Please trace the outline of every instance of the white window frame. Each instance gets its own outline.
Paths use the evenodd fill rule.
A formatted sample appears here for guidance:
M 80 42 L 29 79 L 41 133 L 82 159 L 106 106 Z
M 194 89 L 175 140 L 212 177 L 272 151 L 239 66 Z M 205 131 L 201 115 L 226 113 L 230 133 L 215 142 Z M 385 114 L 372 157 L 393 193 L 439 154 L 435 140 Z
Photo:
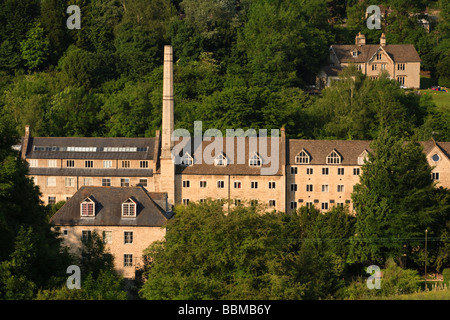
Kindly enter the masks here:
M 251 181 L 251 189 L 258 189 L 258 181 Z
M 327 157 L 326 159 L 326 163 L 329 164 L 341 164 L 341 159 L 342 161 L 340 154 L 335 150 L 333 150 Z
M 274 181 L 269 181 L 268 184 L 268 188 L 271 189 L 276 189 L 276 182 Z
M 103 168 L 112 168 L 112 160 L 103 160 Z
M 309 164 L 310 162 L 310 157 L 308 153 L 303 149 L 296 155 L 295 159 L 295 163 L 298 164 Z
M 130 185 L 130 178 L 121 178 L 120 181 L 120 186 L 123 187 L 129 187 Z
M 254 167 L 261 167 L 262 165 L 262 160 L 260 156 L 256 153 L 254 153 L 252 157 L 249 160 L 249 166 Z
M 123 262 L 124 262 L 123 266 L 126 267 L 133 267 L 133 254 L 129 253 L 125 253 L 123 256 Z
M 65 187 L 74 187 L 75 185 L 75 178 L 71 177 L 65 177 Z
M 103 177 L 102 180 L 102 186 L 111 186 L 112 184 L 112 180 L 111 178 Z
M 129 198 L 127 200 L 123 202 L 121 207 L 122 211 L 122 217 L 125 218 L 135 218 L 136 216 L 137 208 L 137 204 L 133 199 Z
M 57 160 L 55 159 L 49 159 L 48 162 L 48 167 L 54 168 L 57 167 Z
M 182 183 L 183 188 L 190 188 L 190 180 L 183 180 Z
M 206 188 L 207 186 L 207 181 L 205 180 L 200 180 L 199 183 L 199 187 L 202 188 Z
M 38 167 L 38 159 L 29 159 L 29 167 Z
M 217 183 L 216 184 L 218 189 L 222 189 L 225 188 L 225 181 L 223 180 L 217 180 Z
M 106 244 L 112 244 L 112 231 L 110 231 L 106 230 L 102 232 L 103 243 Z
M 134 232 L 132 231 L 124 231 L 123 236 L 124 234 L 123 240 L 124 238 L 124 245 L 129 245 L 133 244 L 134 240 Z
M 227 166 L 228 162 L 227 159 L 223 153 L 220 153 L 214 160 L 214 165 L 217 166 Z
M 145 187 L 149 186 L 148 185 L 148 179 L 146 178 L 139 178 L 139 185 Z
M 56 177 L 47 177 L 47 184 L 46 182 L 47 187 L 56 187 Z
M 241 189 L 242 187 L 242 182 L 240 181 L 234 181 L 234 189 Z
M 94 217 L 95 215 L 95 202 L 91 199 L 88 197 L 80 203 L 80 216 L 83 217 Z
M 193 164 L 193 160 L 192 156 L 188 153 L 186 152 L 184 156 L 181 159 L 181 163 L 179 164 L 186 166 L 192 166 Z

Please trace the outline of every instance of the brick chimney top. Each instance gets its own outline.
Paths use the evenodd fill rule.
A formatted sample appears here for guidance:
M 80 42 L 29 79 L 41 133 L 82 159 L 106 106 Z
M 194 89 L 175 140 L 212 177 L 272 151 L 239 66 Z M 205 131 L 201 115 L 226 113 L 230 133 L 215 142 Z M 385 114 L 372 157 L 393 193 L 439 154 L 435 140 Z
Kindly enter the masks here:
M 362 33 L 360 32 L 356 35 L 355 40 L 355 45 L 359 46 L 367 44 L 366 43 L 366 39 L 364 34 L 360 34 Z

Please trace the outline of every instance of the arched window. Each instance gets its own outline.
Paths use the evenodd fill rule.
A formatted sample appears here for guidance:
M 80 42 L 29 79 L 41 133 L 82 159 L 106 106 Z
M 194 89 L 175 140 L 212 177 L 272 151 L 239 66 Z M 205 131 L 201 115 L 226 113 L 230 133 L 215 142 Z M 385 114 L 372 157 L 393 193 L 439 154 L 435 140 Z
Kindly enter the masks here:
M 303 149 L 300 153 L 296 155 L 295 159 L 295 163 L 298 164 L 309 164 L 310 160 L 310 157 L 308 153 Z

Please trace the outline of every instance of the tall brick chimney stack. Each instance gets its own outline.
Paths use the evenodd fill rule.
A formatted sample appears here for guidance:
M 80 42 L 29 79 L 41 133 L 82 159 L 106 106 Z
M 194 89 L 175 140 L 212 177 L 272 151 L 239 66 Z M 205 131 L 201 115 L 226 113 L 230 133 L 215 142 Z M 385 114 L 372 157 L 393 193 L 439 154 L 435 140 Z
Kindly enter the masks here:
M 383 32 L 380 38 L 380 45 L 382 46 L 386 46 L 386 38 L 384 33 Z
M 365 45 L 366 43 L 366 39 L 364 34 L 360 34 L 362 33 L 360 32 L 356 35 L 355 40 L 355 45 L 360 46 Z
M 167 44 L 164 48 L 164 64 L 163 85 L 162 120 L 162 157 L 167 158 L 171 157 L 171 153 L 173 145 L 173 142 L 171 138 L 172 133 L 174 129 L 174 107 L 173 84 L 173 47 Z
M 174 102 L 173 79 L 173 47 L 167 44 L 164 48 L 164 61 L 163 84 L 162 118 L 161 143 L 160 171 L 159 192 L 167 192 L 167 198 L 169 209 L 175 204 L 175 163 L 173 158 L 172 160 L 172 149 L 174 144 L 171 138 L 174 128 Z

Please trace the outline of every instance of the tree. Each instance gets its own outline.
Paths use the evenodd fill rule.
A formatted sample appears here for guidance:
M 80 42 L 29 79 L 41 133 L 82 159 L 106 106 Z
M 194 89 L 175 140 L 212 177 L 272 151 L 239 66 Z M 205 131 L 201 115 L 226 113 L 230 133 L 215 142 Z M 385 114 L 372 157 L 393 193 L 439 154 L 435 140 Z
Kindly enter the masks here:
M 300 86 L 310 79 L 311 74 L 317 71 L 326 58 L 328 43 L 330 39 L 330 34 L 323 22 L 327 14 L 324 2 L 322 7 L 315 2 L 311 1 L 306 4 L 302 1 L 292 0 L 278 1 L 257 1 L 252 3 L 248 15 L 248 19 L 238 36 L 236 47 L 245 55 L 248 71 L 251 75 L 251 84 L 264 86 L 272 89 L 287 86 Z M 313 5 L 317 10 L 309 9 Z
M 21 47 L 22 57 L 25 61 L 25 66 L 31 69 L 36 69 L 43 66 L 46 63 L 49 56 L 49 49 L 50 43 L 48 39 L 44 36 L 44 30 L 38 22 L 36 26 L 31 29 L 27 33 L 26 39 L 20 43 Z
M 38 187 L 34 185 L 31 179 L 27 177 L 28 173 L 28 166 L 11 146 L 18 142 L 17 134 L 12 126 L 12 121 L 6 116 L 2 116 L 0 122 L 0 180 L 0 298 L 7 299 L 31 299 L 39 288 L 47 288 L 61 281 L 65 276 L 66 266 L 70 265 L 71 259 L 67 252 L 61 248 L 61 241 L 48 223 L 48 211 L 42 204 Z
M 334 81 L 331 86 L 324 89 L 321 95 L 309 109 L 308 113 L 314 120 L 314 138 L 327 139 L 353 139 L 370 140 L 375 139 L 380 128 L 388 126 L 400 137 L 405 137 L 414 133 L 415 129 L 421 125 L 426 114 L 426 109 L 417 95 L 405 94 L 396 81 L 389 78 L 386 73 L 381 75 L 379 79 L 373 80 L 367 77 L 357 70 L 353 65 L 343 69 L 339 74 L 340 81 Z
M 352 252 L 351 257 L 355 261 L 381 263 L 390 257 L 398 259 L 404 254 L 408 254 L 409 258 L 416 259 L 417 247 L 422 245 L 423 232 L 433 220 L 433 213 L 436 209 L 436 204 L 430 200 L 433 189 L 433 184 L 431 178 L 431 169 L 423 152 L 423 147 L 413 140 L 409 142 L 405 142 L 396 135 L 391 133 L 388 129 L 383 129 L 372 143 L 371 147 L 373 151 L 368 153 L 368 161 L 363 165 L 359 183 L 355 185 L 352 197 L 357 219 L 351 248 Z
M 144 253 L 147 259 L 145 275 L 146 280 L 140 292 L 141 296 L 147 299 L 301 299 L 305 285 L 296 280 L 298 276 L 296 257 L 283 251 L 283 241 L 278 241 L 282 228 L 280 216 L 274 213 L 262 214 L 257 207 L 239 207 L 225 215 L 220 201 L 210 202 L 176 208 L 175 217 L 168 222 L 165 241 L 152 244 Z

